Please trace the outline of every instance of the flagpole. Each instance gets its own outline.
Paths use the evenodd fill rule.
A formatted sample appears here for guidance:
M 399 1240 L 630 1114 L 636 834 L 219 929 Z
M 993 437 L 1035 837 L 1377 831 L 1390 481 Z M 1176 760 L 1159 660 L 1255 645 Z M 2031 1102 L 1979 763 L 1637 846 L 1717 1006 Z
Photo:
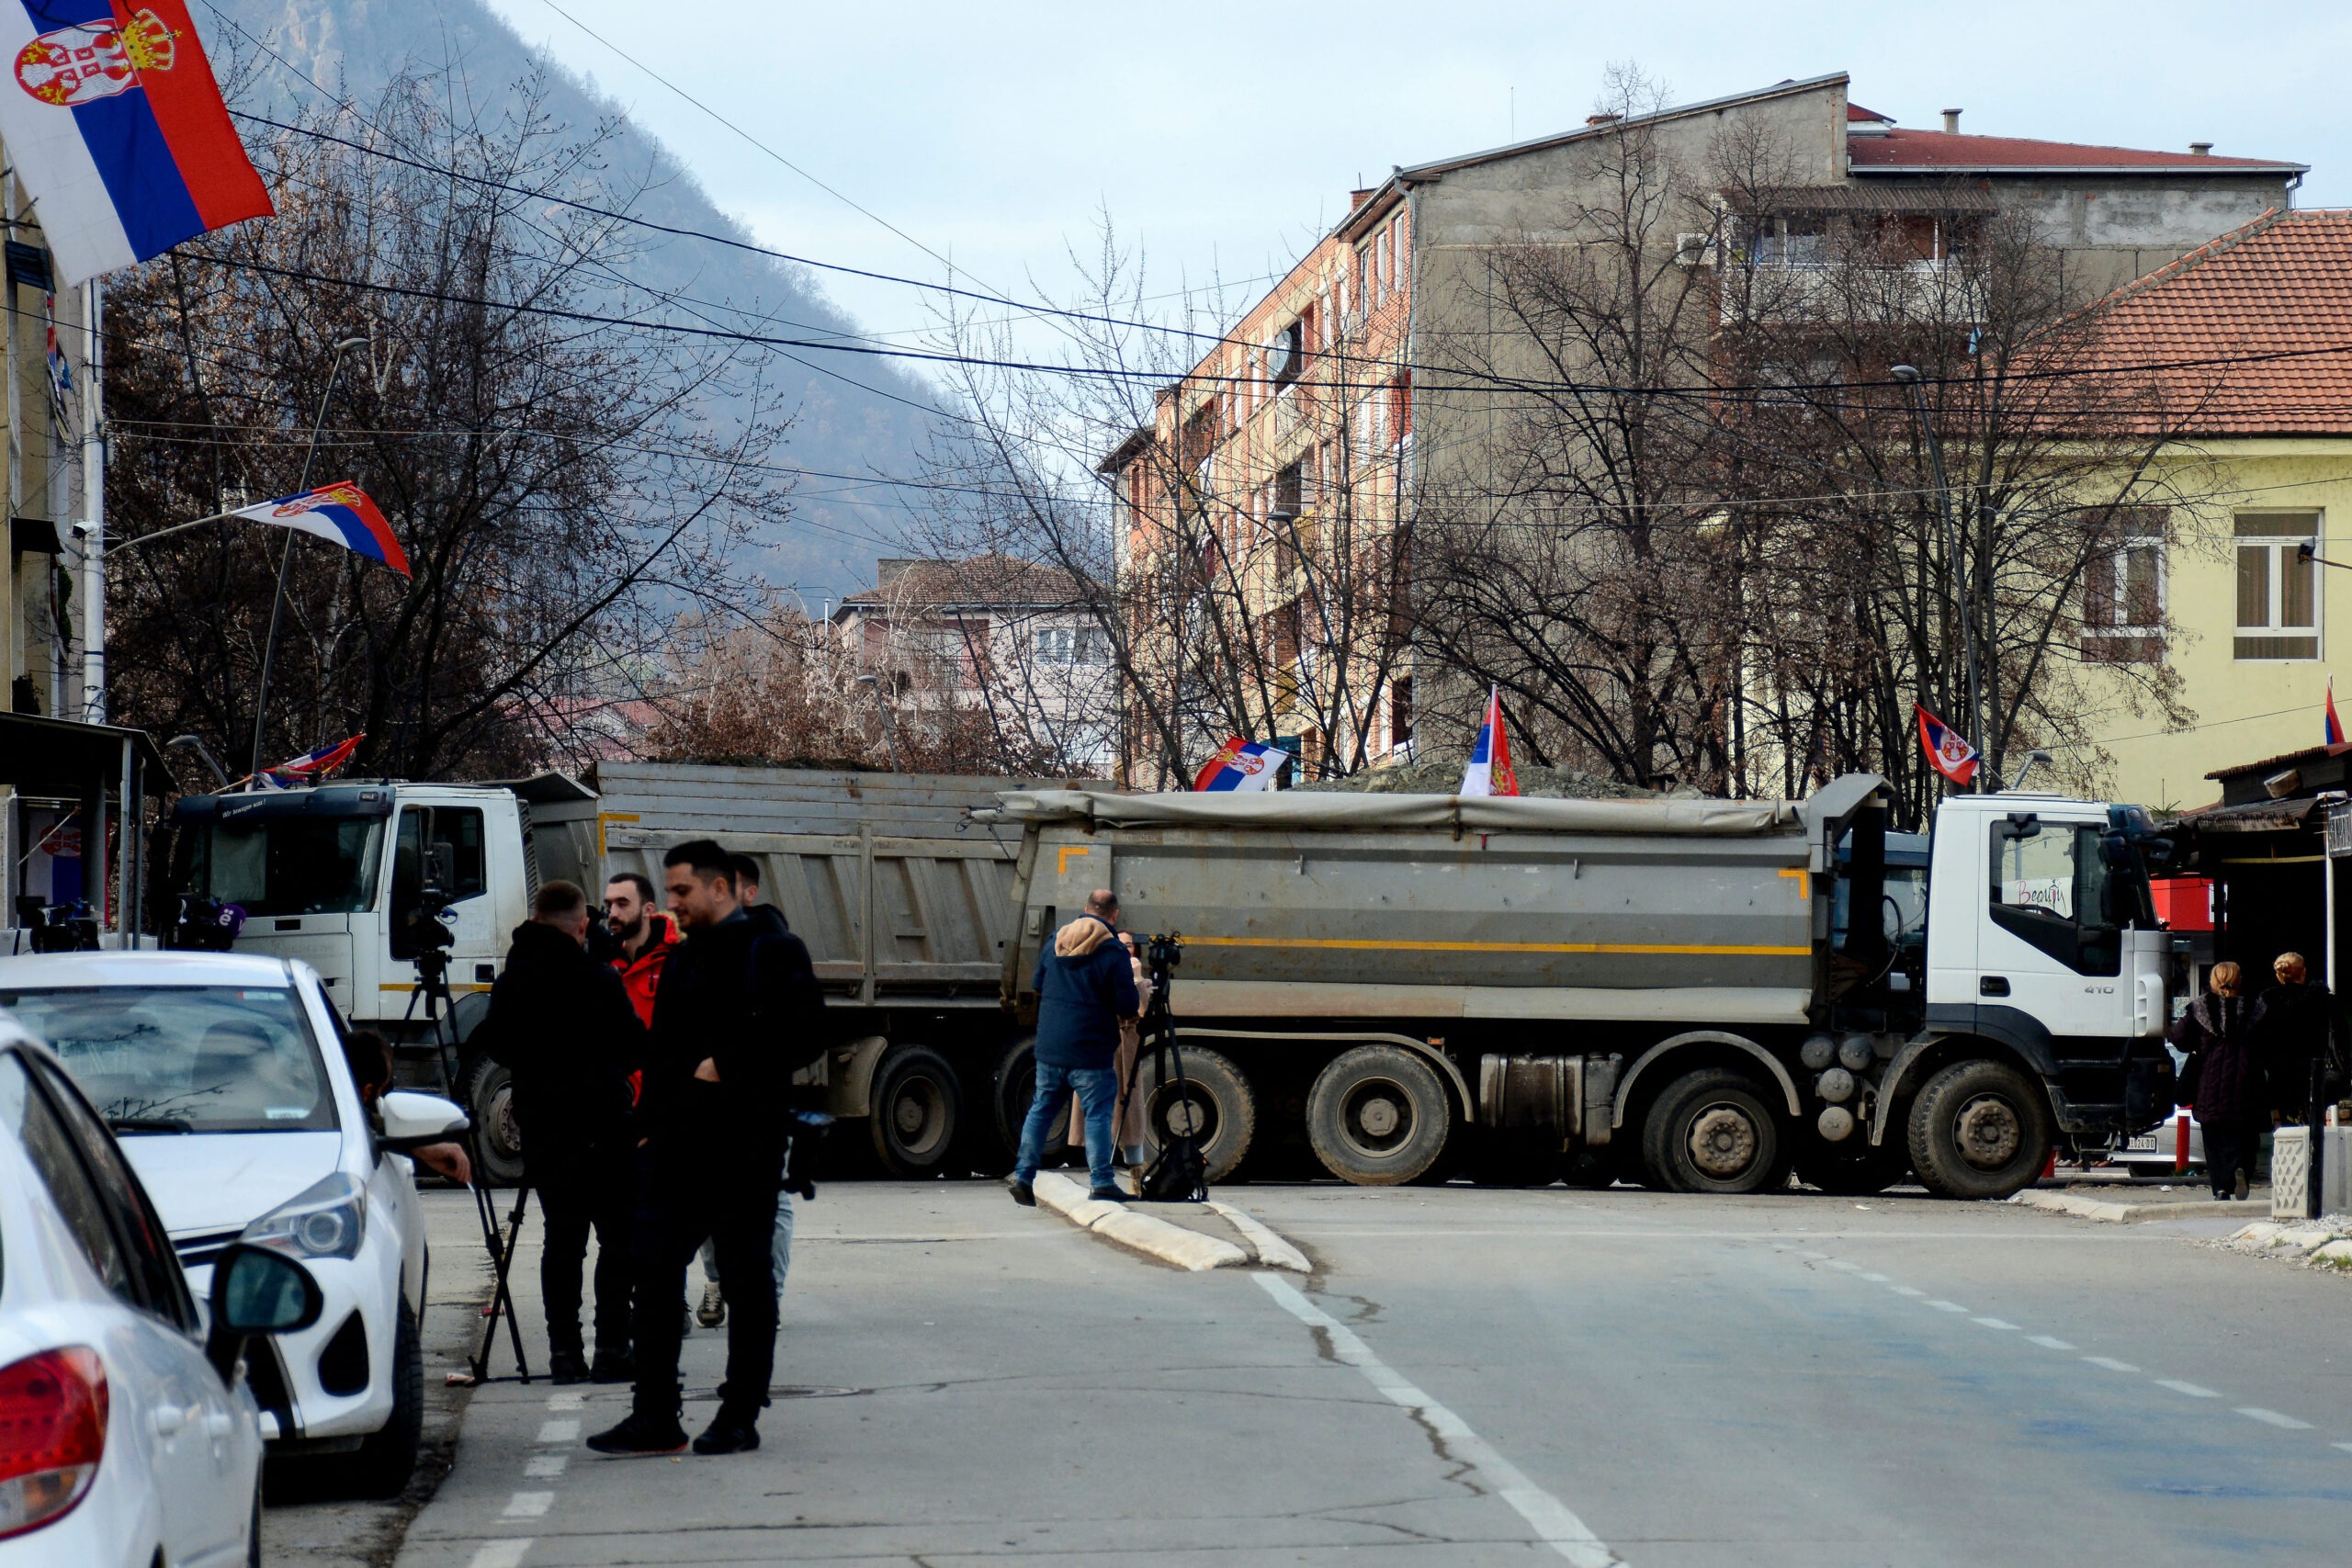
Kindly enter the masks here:
M 297 531 L 288 529 L 277 568 L 274 602 L 257 687 L 249 778 L 262 773 L 267 693 L 285 602 L 288 570 Z M 350 349 L 366 346 L 368 340 L 362 338 L 340 339 L 334 345 L 335 355 L 309 440 L 300 480 L 296 489 L 297 493 L 308 492 L 317 447 L 345 355 Z

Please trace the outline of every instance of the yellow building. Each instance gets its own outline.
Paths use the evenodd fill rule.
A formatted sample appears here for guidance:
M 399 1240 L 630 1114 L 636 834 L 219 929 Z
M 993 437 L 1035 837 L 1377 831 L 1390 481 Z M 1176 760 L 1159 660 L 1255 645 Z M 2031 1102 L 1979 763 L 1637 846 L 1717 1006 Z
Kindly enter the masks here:
M 2163 714 L 2143 703 L 2136 713 L 2122 682 L 2086 728 L 2108 757 L 2107 786 L 2113 798 L 2188 810 L 2219 799 L 2214 770 L 2320 745 L 2335 635 L 2352 637 L 2352 212 L 2273 210 L 2127 287 L 2105 305 L 2107 356 L 2118 375 L 2153 375 L 2177 434 L 2157 460 L 2169 515 L 2121 547 L 2086 587 L 2082 637 L 2086 661 L 2112 663 L 2160 661 L 2179 678 L 2178 701 L 2194 715 L 2186 728 L 2166 728 Z

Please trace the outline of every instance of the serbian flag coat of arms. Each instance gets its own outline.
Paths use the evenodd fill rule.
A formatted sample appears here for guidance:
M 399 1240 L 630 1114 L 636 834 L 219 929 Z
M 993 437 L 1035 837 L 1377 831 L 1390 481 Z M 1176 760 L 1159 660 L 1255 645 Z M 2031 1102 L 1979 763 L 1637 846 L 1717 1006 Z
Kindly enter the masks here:
M 1212 756 L 1197 775 L 1193 788 L 1195 792 L 1272 790 L 1282 762 L 1287 760 L 1287 752 L 1267 743 L 1250 741 L 1233 736 Z
M 1981 761 L 1979 752 L 1956 732 L 1915 702 L 1922 745 L 1932 767 L 1953 784 L 1967 787 L 1972 782 Z
M 1498 686 L 1490 689 L 1490 699 L 1485 720 L 1474 744 L 1458 794 L 1464 796 L 1516 796 L 1520 794 L 1510 759 Z
M 387 566 L 404 576 L 413 576 L 402 548 L 386 518 L 356 483 L 343 481 L 305 492 L 268 501 L 233 512 L 228 515 L 290 528 L 334 542 Z
M 0 0 L 0 137 L 33 200 L 33 215 L 54 259 L 58 283 L 71 285 L 148 259 L 204 232 L 275 210 L 232 123 L 184 0 Z

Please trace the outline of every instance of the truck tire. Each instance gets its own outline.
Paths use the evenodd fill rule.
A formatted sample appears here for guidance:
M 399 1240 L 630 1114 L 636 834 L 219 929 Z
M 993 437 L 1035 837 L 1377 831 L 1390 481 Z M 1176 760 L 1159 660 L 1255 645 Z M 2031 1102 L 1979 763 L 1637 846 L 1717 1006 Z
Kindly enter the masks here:
M 1034 1038 L 1024 1037 L 1006 1048 L 993 1075 L 992 1120 L 996 1135 L 1001 1145 L 1005 1168 L 1010 1170 L 1017 1157 L 1022 1132 L 1034 1097 L 1035 1072 Z M 1066 1162 L 1069 1110 L 1066 1107 L 1057 1111 L 1046 1136 L 1042 1167 L 1057 1168 Z
M 2045 1168 L 2052 1145 L 2052 1121 L 2043 1093 L 2020 1072 L 2003 1063 L 1977 1058 L 1950 1066 L 1933 1077 L 1914 1102 L 1906 1131 L 1910 1166 L 1924 1185 L 1939 1196 L 1964 1199 L 2003 1199 L 2032 1183 Z
M 918 1179 L 937 1176 L 945 1168 L 962 1111 L 962 1089 L 954 1069 L 944 1057 L 928 1046 L 903 1044 L 886 1052 L 875 1073 L 867 1123 L 873 1154 L 888 1175 Z
M 1453 1112 L 1442 1081 L 1425 1061 L 1405 1049 L 1388 1045 L 1363 1045 L 1344 1052 L 1323 1069 L 1309 1090 L 1306 1117 L 1310 1147 L 1329 1172 L 1354 1185 L 1378 1186 L 1408 1183 L 1438 1162 L 1452 1131 Z
M 1642 1148 L 1646 1172 L 1666 1190 L 1733 1196 L 1785 1187 L 1789 1167 L 1787 1134 L 1754 1079 L 1721 1067 L 1693 1071 L 1669 1084 L 1652 1107 L 1644 1123 Z
M 1796 1162 L 1797 1179 L 1831 1196 L 1867 1196 L 1876 1194 L 1899 1182 L 1908 1174 L 1906 1153 L 1901 1141 L 1893 1140 L 1877 1146 L 1867 1145 L 1859 1130 L 1849 1142 L 1856 1146 L 1832 1144 L 1806 1153 Z
M 479 1179 L 495 1186 L 513 1187 L 524 1180 L 525 1168 L 522 1137 L 514 1111 L 512 1071 L 503 1065 L 484 1057 L 469 1072 L 462 1102 L 472 1122 L 473 1164 Z
M 1198 1140 L 1210 1184 L 1224 1181 L 1241 1164 L 1255 1135 L 1256 1097 L 1250 1081 L 1229 1059 L 1213 1051 L 1187 1046 L 1181 1048 L 1182 1065 L 1190 1094 L 1181 1092 L 1171 1067 L 1165 1084 L 1159 1077 L 1160 1055 L 1148 1049 L 1138 1059 L 1132 1093 L 1141 1109 L 1144 1161 L 1148 1166 L 1156 1159 L 1172 1133 L 1189 1133 Z

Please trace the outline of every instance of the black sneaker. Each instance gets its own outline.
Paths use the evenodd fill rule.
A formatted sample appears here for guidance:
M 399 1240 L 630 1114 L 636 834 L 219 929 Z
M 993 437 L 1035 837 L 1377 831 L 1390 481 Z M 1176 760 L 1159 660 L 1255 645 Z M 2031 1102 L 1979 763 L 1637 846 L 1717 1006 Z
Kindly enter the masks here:
M 1129 1201 L 1129 1195 L 1123 1190 L 1114 1185 L 1090 1188 L 1089 1200 L 1116 1203 L 1124 1203 Z
M 636 1372 L 633 1352 L 624 1349 L 616 1352 L 598 1349 L 588 1375 L 594 1382 L 605 1384 L 630 1382 L 635 1380 Z
M 615 1427 L 588 1437 L 587 1446 L 599 1452 L 617 1455 L 677 1453 L 687 1448 L 687 1436 L 674 1416 L 659 1421 L 650 1421 L 633 1413 Z
M 588 1381 L 590 1372 L 580 1351 L 559 1349 L 549 1353 L 548 1373 L 551 1382 L 558 1385 L 576 1384 Z
M 760 1440 L 753 1420 L 735 1416 L 722 1410 L 705 1432 L 694 1438 L 692 1448 L 698 1455 L 718 1455 L 753 1450 L 759 1447 Z
M 1009 1179 L 1008 1184 L 1013 1201 L 1021 1206 L 1035 1207 L 1036 1202 L 1032 1183 L 1015 1178 Z

